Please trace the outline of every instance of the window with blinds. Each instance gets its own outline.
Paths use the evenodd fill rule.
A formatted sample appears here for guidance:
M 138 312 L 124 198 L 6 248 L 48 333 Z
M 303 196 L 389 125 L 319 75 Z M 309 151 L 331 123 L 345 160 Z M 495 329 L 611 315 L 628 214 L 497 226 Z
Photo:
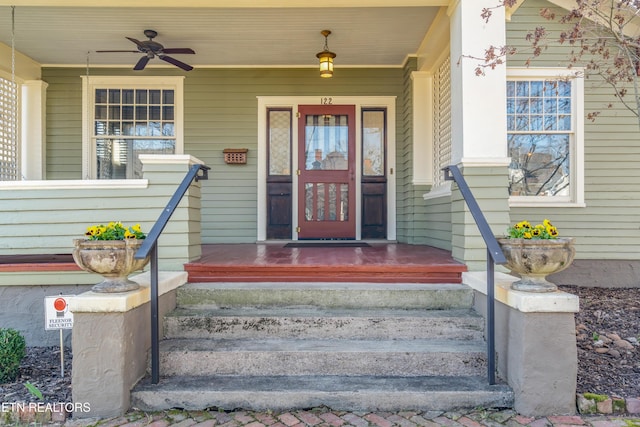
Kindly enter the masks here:
M 111 179 L 142 178 L 142 165 L 138 158 L 140 154 L 175 154 L 175 143 L 174 90 L 160 89 L 116 88 L 99 88 L 95 90 L 94 137 L 96 146 L 98 179 Z

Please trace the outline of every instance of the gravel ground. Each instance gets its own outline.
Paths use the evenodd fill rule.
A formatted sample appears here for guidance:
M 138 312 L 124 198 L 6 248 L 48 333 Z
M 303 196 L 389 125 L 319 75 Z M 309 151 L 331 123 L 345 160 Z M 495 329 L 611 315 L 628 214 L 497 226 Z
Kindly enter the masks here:
M 631 397 L 640 397 L 640 347 L 637 343 L 640 339 L 640 288 L 589 288 L 570 286 L 560 286 L 562 290 L 580 296 L 580 311 L 576 316 L 576 323 L 578 358 L 578 379 L 577 392 L 582 393 L 588 392 L 626 398 Z
M 66 347 L 64 355 L 64 379 L 61 375 L 62 371 L 61 366 L 60 347 L 28 347 L 26 356 L 22 362 L 19 375 L 16 381 L 12 383 L 0 384 L 0 402 L 35 402 L 40 401 L 25 386 L 26 382 L 34 385 L 42 393 L 45 402 L 71 402 L 71 374 L 72 356 L 70 350 Z
M 581 310 L 576 316 L 576 325 L 579 363 L 578 368 L 578 393 L 590 392 L 626 398 L 640 396 L 640 347 L 637 342 L 640 338 L 640 288 L 626 289 L 582 288 L 571 286 L 560 286 L 562 290 L 579 296 Z M 27 355 L 21 366 L 19 379 L 12 383 L 0 384 L 0 402 L 38 401 L 23 385 L 28 382 L 36 386 L 48 402 L 71 402 L 71 355 L 68 349 L 65 350 L 65 377 L 61 378 L 60 357 L 59 347 L 27 348 Z

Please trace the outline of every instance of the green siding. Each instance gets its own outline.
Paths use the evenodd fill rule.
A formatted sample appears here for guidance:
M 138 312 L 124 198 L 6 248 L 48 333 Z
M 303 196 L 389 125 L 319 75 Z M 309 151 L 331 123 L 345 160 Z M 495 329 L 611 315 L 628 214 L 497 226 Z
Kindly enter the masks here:
M 187 173 L 188 165 L 146 165 L 142 168 L 149 185 L 136 188 L 122 188 L 84 187 L 54 188 L 50 182 L 42 188 L 0 189 L 0 215 L 3 219 L 0 229 L 0 255 L 33 254 L 62 254 L 73 252 L 73 239 L 82 239 L 88 225 L 120 221 L 127 225 L 139 223 L 144 231 L 148 232 L 163 211 L 178 185 Z M 192 183 L 176 209 L 158 242 L 159 267 L 165 270 L 181 270 L 184 263 L 200 257 L 200 188 L 201 182 Z M 79 284 L 96 283 L 97 276 L 82 272 L 21 272 L 0 272 L 0 285 L 67 284 Z
M 561 235 L 576 237 L 577 257 L 581 259 L 637 259 L 640 252 L 640 231 L 638 215 L 640 204 L 640 169 L 637 164 L 640 159 L 640 132 L 637 119 L 620 103 L 615 101 L 610 89 L 596 77 L 585 80 L 585 113 L 600 111 L 600 115 L 595 121 L 585 120 L 585 208 L 511 208 L 511 222 L 527 219 L 537 222 L 547 217 L 559 228 Z M 542 19 L 539 15 L 540 8 L 555 6 L 542 0 L 527 0 L 518 10 L 507 25 L 508 43 L 527 53 L 524 37 L 529 30 L 541 25 L 557 34 L 563 26 Z M 533 61 L 531 66 L 544 67 L 566 67 L 568 47 L 555 46 Z M 524 53 L 509 59 L 508 65 L 522 67 L 528 55 Z M 612 108 L 606 107 L 611 102 Z
M 316 69 L 196 69 L 186 75 L 184 83 L 184 153 L 193 155 L 212 168 L 208 180 L 202 183 L 202 243 L 250 243 L 256 241 L 257 215 L 257 96 L 397 96 L 397 132 L 398 150 L 403 150 L 405 112 L 403 69 L 397 68 L 375 68 L 371 69 L 337 69 L 334 79 L 320 79 Z M 49 68 L 43 70 L 43 79 L 49 83 L 47 103 L 48 119 L 47 126 L 47 179 L 81 179 L 81 77 L 85 69 L 73 68 Z M 249 148 L 247 165 L 228 165 L 223 162 L 223 148 Z M 94 75 L 140 75 L 128 70 L 116 69 L 90 70 Z M 150 69 L 145 71 L 146 75 L 175 74 L 172 70 Z M 398 182 L 405 182 L 399 171 Z
M 413 175 L 413 84 L 411 75 L 417 68 L 417 58 L 410 58 L 405 65 L 403 77 L 403 103 L 398 105 L 398 112 L 402 119 L 398 124 L 399 139 L 396 149 L 397 163 L 397 192 L 398 216 L 397 237 L 398 241 L 413 244 L 426 244 L 432 237 L 432 230 L 428 230 L 427 206 L 422 196 L 430 189 L 426 186 L 417 186 L 412 183 Z
M 452 230 L 451 217 L 451 197 L 447 196 L 423 201 L 427 206 L 426 218 L 424 226 L 428 231 L 428 237 L 425 242 L 425 244 L 447 250 L 452 250 L 451 237 Z
M 494 235 L 500 235 L 508 226 L 509 221 L 507 191 L 507 167 L 464 167 L 461 171 L 492 231 Z M 452 254 L 456 259 L 463 260 L 470 270 L 484 270 L 486 266 L 486 246 L 474 219 L 457 186 L 453 184 L 451 197 L 452 243 Z

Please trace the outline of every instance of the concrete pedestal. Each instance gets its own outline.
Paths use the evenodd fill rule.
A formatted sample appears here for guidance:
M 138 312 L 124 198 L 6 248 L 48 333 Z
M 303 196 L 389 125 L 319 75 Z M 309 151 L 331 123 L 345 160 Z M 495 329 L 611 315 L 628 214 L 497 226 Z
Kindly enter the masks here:
M 74 326 L 72 332 L 73 360 L 72 385 L 72 397 L 75 406 L 84 409 L 73 414 L 74 418 L 110 417 L 121 415 L 130 407 L 130 390 L 146 374 L 151 344 L 150 289 L 150 277 L 149 272 L 130 278 L 140 284 L 140 289 L 118 294 L 110 294 L 86 292 L 70 299 L 69 306 L 74 315 Z M 187 274 L 183 272 L 164 272 L 159 274 L 159 318 L 176 307 L 176 289 L 187 281 Z
M 577 353 L 574 315 L 579 309 L 579 297 L 563 292 L 533 293 L 511 290 L 510 285 L 518 278 L 502 273 L 495 273 L 495 343 L 497 374 L 511 386 L 514 392 L 515 400 L 514 409 L 522 415 L 534 416 L 576 413 Z M 463 281 L 476 290 L 475 303 L 476 310 L 486 316 L 486 272 L 463 273 Z

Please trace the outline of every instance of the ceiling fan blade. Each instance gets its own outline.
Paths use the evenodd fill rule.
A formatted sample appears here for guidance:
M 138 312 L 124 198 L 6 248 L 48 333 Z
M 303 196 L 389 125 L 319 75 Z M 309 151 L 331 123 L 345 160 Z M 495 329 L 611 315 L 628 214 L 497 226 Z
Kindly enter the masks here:
M 194 53 L 196 52 L 189 48 L 165 48 L 164 47 L 163 52 L 167 54 L 196 54 Z
M 149 62 L 150 58 L 149 56 L 143 56 L 137 63 L 133 69 L 134 70 L 139 71 L 144 69 L 148 62 Z
M 146 51 L 147 49 L 147 47 L 145 45 L 145 44 L 138 40 L 130 37 L 124 37 L 127 39 L 136 44 L 142 51 Z
M 139 49 L 135 51 L 131 50 L 98 50 L 94 52 L 101 53 L 115 53 L 119 52 L 134 53 L 140 53 Z
M 164 55 L 159 57 L 161 58 L 160 59 L 172 64 L 186 71 L 190 71 L 194 68 L 193 67 L 180 61 L 168 56 Z

